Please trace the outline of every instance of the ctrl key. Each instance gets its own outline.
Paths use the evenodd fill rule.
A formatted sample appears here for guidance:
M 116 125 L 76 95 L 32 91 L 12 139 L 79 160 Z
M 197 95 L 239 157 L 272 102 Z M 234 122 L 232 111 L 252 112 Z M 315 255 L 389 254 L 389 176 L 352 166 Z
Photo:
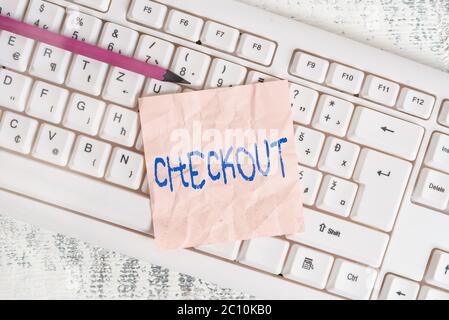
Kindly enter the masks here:
M 418 203 L 443 211 L 447 209 L 449 198 L 449 175 L 444 174 L 427 168 L 424 168 L 420 174 L 415 191 L 413 196 L 413 200 Z
M 370 299 L 369 298 L 376 279 L 377 273 L 374 269 L 340 259 L 336 259 L 327 287 L 328 291 L 351 299 L 364 300 Z

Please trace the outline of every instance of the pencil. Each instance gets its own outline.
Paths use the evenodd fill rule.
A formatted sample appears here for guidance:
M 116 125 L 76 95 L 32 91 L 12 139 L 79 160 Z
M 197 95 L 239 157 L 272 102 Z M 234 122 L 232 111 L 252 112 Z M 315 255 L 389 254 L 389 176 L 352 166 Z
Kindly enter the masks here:
M 82 41 L 76 40 L 57 33 L 4 16 L 0 16 L 0 30 L 4 30 L 13 33 L 77 54 L 118 67 L 140 74 L 147 77 L 162 81 L 186 84 L 191 84 L 189 82 L 178 75 L 169 70 L 159 66 L 146 63 L 137 59 L 119 54 Z

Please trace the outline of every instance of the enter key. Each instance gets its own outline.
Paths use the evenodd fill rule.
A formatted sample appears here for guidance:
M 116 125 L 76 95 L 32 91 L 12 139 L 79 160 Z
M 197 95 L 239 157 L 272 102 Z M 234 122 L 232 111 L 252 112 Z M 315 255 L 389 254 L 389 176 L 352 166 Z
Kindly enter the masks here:
M 359 191 L 351 213 L 351 219 L 385 231 L 391 231 L 404 194 L 412 167 L 409 162 L 369 149 L 363 149 L 354 174 L 354 180 L 359 183 Z

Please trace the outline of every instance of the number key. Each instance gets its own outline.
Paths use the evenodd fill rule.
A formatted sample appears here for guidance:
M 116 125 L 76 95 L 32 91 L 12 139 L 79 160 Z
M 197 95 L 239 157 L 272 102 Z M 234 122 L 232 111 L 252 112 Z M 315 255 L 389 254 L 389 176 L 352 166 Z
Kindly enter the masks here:
M 66 17 L 63 29 L 63 35 L 70 37 L 76 40 L 85 41 L 92 44 L 95 44 L 101 29 L 102 24 L 101 20 L 95 17 L 73 10 L 69 10 Z
M 62 22 L 64 15 L 64 10 L 63 8 L 53 4 L 39 0 L 32 0 L 29 5 L 27 13 L 24 20 L 26 23 L 34 25 L 54 32 L 58 32 Z
M 27 0 L 18 0 L 14 1 L 6 0 L 0 0 L 0 15 L 2 15 L 14 18 L 14 19 L 21 20 L 26 9 L 27 5 Z
M 226 86 L 241 85 L 245 79 L 246 73 L 246 68 L 236 64 L 217 58 L 213 61 L 209 75 L 205 87 L 208 88 L 212 88 Z
M 138 32 L 128 28 L 112 23 L 107 22 L 104 26 L 99 42 L 99 46 L 111 51 L 121 54 L 128 55 L 132 54 L 138 39 Z
M 140 38 L 135 55 L 136 58 L 145 62 L 151 64 L 159 65 L 165 68 L 169 66 L 174 50 L 174 45 L 171 43 L 148 35 L 144 35 L 140 37 Z
M 210 63 L 211 59 L 208 55 L 183 47 L 179 47 L 176 52 L 174 59 L 172 63 L 172 71 L 179 75 L 191 83 L 191 87 L 197 89 L 201 88 L 205 80 Z

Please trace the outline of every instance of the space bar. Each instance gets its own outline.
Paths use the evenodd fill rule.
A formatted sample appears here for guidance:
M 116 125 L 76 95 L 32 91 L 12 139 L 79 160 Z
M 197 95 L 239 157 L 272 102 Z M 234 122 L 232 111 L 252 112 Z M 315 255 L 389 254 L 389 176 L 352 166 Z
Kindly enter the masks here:
M 151 217 L 150 206 L 148 198 L 81 175 L 57 168 L 31 159 L 16 155 L 0 149 L 0 188 L 15 192 L 20 194 L 74 211 L 145 233 L 150 233 Z

